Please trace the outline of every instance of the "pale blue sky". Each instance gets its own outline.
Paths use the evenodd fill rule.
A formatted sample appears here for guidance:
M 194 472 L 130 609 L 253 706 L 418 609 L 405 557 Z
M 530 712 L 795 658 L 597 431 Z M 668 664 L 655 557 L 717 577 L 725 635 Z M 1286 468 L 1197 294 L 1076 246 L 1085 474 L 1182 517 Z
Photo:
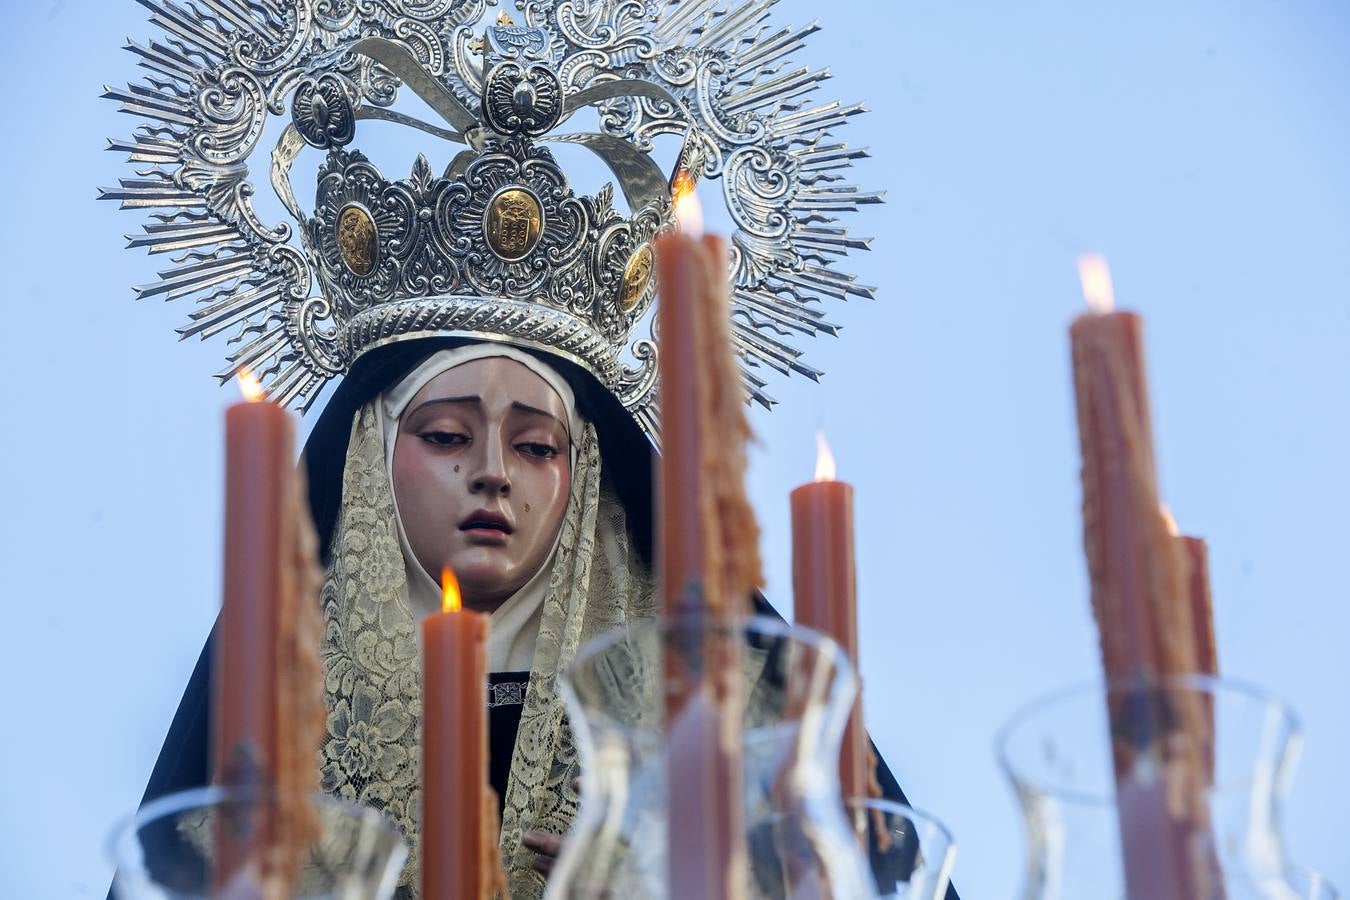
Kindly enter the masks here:
M 810 475 L 815 428 L 824 427 L 859 495 L 863 644 L 869 725 L 913 800 L 947 820 L 959 843 L 956 879 L 970 900 L 1014 897 L 1023 847 L 1018 812 L 993 760 L 992 735 L 1007 713 L 1039 693 L 1098 672 L 1079 536 L 1077 461 L 1065 327 L 1080 306 L 1073 257 L 1094 248 L 1112 261 L 1119 301 L 1146 314 L 1159 457 L 1167 498 L 1184 528 L 1210 538 L 1222 668 L 1292 699 L 1307 724 L 1307 745 L 1286 818 L 1291 855 L 1349 887 L 1350 611 L 1345 580 L 1350 441 L 1345 405 L 1350 378 L 1350 7 L 1334 0 L 975 0 L 817 3 L 783 0 L 780 20 L 823 19 L 810 59 L 833 70 L 829 91 L 873 108 L 845 136 L 874 150 L 860 176 L 889 199 L 857 218 L 875 247 L 855 260 L 863 281 L 879 286 L 877 301 L 833 305 L 843 336 L 812 347 L 809 360 L 829 373 L 822 384 L 774 381 L 779 411 L 760 416 L 751 490 L 763 524 L 772 598 L 788 606 L 787 489 Z M 9 184 L 0 229 L 8 339 L 0 369 L 13 408 L 1 447 L 6 624 L 0 646 L 8 730 L 0 751 L 0 893 L 16 897 L 102 897 L 109 874 L 100 847 L 114 818 L 134 806 L 218 601 L 221 411 L 235 396 L 206 376 L 221 367 L 221 345 L 173 342 L 187 308 L 133 300 L 128 285 L 153 280 L 153 261 L 119 248 L 138 218 L 94 201 L 95 188 L 123 174 L 120 158 L 99 149 L 134 123 L 97 98 L 102 84 L 134 77 L 122 36 L 148 36 L 142 8 L 128 0 L 8 3 L 0 69 L 7 127 L 0 155 Z

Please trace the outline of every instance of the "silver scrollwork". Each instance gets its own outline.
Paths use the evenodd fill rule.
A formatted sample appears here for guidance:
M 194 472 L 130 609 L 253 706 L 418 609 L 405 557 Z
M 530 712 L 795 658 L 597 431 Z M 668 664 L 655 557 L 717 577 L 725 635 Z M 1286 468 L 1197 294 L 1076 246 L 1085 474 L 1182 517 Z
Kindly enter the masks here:
M 663 174 L 647 156 L 663 134 L 685 138 L 679 166 L 719 184 L 731 219 L 732 333 L 753 399 L 768 404 L 757 368 L 818 375 L 784 337 L 834 332 L 817 300 L 873 294 L 838 266 L 845 255 L 868 245 L 836 222 L 838 216 L 881 198 L 845 182 L 845 171 L 864 154 L 832 136 L 863 108 L 814 98 L 825 73 L 792 62 L 816 26 L 780 27 L 768 21 L 773 0 L 514 0 L 523 23 L 482 23 L 488 0 L 144 0 L 161 35 L 128 47 L 146 73 L 141 81 L 105 94 L 142 121 L 128 140 L 114 141 L 136 170 L 103 195 L 151 216 L 131 245 L 173 255 L 173 263 L 137 294 L 194 301 L 182 337 L 230 337 L 229 373 L 243 365 L 255 369 L 274 398 L 306 408 L 362 351 L 390 340 L 451 330 L 537 345 L 577 360 L 608 386 L 644 427 L 656 432 L 656 343 L 633 337 L 653 303 L 652 246 L 672 219 Z M 364 118 L 401 122 L 456 143 L 440 178 L 420 156 L 409 179 L 390 181 L 350 147 Z M 591 199 L 574 195 L 556 162 L 534 139 L 565 141 L 597 153 L 608 164 L 631 207 L 626 217 L 614 210 L 610 189 Z M 254 206 L 249 163 L 272 116 L 291 116 L 272 157 L 271 182 L 300 228 L 264 221 Z M 303 214 L 289 180 L 290 165 L 306 145 L 326 149 L 312 217 Z M 600 134 L 552 135 L 554 127 L 584 105 L 598 105 Z M 411 89 L 447 121 L 426 123 L 387 109 Z
M 292 118 L 297 130 L 309 145 L 321 149 L 346 146 L 355 136 L 355 114 L 342 78 L 330 71 L 317 77 L 309 77 L 301 80 L 295 90 L 292 103 Z
M 486 77 L 483 90 L 482 107 L 486 124 L 500 134 L 542 135 L 553 129 L 562 116 L 563 108 L 562 86 L 557 76 L 548 68 L 537 64 L 526 67 L 512 61 L 497 64 Z

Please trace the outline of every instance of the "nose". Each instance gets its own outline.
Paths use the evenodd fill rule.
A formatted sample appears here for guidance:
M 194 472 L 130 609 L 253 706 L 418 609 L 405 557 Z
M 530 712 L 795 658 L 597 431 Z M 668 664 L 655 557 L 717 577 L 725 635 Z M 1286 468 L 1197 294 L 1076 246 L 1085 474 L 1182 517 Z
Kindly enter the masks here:
M 477 461 L 478 465 L 470 480 L 470 493 L 484 493 L 490 496 L 494 495 L 509 496 L 511 488 L 510 478 L 506 468 L 505 449 L 503 441 L 496 435 L 490 435 L 477 443 L 481 450 Z

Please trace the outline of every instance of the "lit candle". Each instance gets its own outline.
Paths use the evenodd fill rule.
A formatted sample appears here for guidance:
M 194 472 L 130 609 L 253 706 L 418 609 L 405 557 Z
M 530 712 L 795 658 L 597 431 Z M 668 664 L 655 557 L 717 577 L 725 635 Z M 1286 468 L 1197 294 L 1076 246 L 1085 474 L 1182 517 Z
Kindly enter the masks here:
M 1206 542 L 1200 538 L 1181 534 L 1176 522 L 1167 507 L 1163 505 L 1162 512 L 1170 533 L 1178 543 L 1185 563 L 1187 596 L 1191 610 L 1197 673 L 1214 677 L 1218 675 L 1217 646 L 1215 636 L 1213 609 L 1208 567 L 1208 551 Z M 1212 698 L 1206 696 L 1204 705 L 1204 731 L 1200 731 L 1205 783 L 1209 788 L 1213 786 L 1216 757 L 1214 740 L 1215 718 Z
M 226 412 L 226 496 L 223 603 L 218 627 L 213 676 L 213 781 L 232 787 L 276 790 L 276 803 L 266 803 L 252 820 L 256 827 L 244 830 L 238 823 L 217 830 L 215 883 L 224 891 L 265 884 L 280 894 L 288 893 L 304 856 L 321 827 L 308 796 L 317 788 L 316 748 L 320 745 L 325 719 L 321 661 L 322 621 L 318 601 L 323 577 L 317 561 L 317 542 L 293 459 L 294 434 L 290 415 L 265 399 L 258 381 L 246 369 L 238 375 L 245 400 Z
M 491 865 L 491 848 L 498 839 L 488 826 L 484 798 L 488 788 L 488 740 L 486 710 L 488 616 L 462 609 L 458 583 L 448 567 L 443 572 L 443 612 L 428 615 L 422 622 L 423 680 L 422 751 L 421 892 L 422 900 L 475 900 L 488 897 L 496 878 Z
M 1143 357 L 1141 317 L 1133 313 L 1115 311 L 1109 271 L 1100 256 L 1083 256 L 1079 274 L 1090 311 L 1074 320 L 1070 330 L 1082 460 L 1084 540 L 1104 668 L 1109 678 L 1159 677 L 1195 671 L 1195 647 L 1180 551 L 1160 511 Z M 1213 895 L 1214 876 L 1203 793 L 1204 710 L 1197 704 L 1182 703 L 1172 722 L 1119 696 L 1111 709 L 1112 734 L 1133 739 L 1112 741 L 1126 883 L 1129 900 L 1178 900 Z M 1146 747 L 1134 739 L 1148 737 Z
M 1169 530 L 1179 543 L 1185 563 L 1187 595 L 1190 604 L 1193 632 L 1195 636 L 1196 672 L 1215 677 L 1218 673 L 1217 646 L 1215 632 L 1212 594 L 1209 571 L 1207 543 L 1203 538 L 1181 534 L 1176 521 L 1164 505 L 1163 510 L 1164 518 Z
M 1161 642 L 1164 625 L 1182 609 L 1172 599 L 1180 595 L 1181 568 L 1160 512 L 1143 357 L 1142 320 L 1136 313 L 1115 311 L 1108 268 L 1099 256 L 1081 258 L 1080 273 L 1089 311 L 1075 320 L 1071 327 L 1082 463 L 1085 544 L 1106 669 L 1111 678 L 1193 671 L 1192 659 L 1181 644 Z
M 673 188 L 681 232 L 660 237 L 656 249 L 660 296 L 658 307 L 662 445 L 659 497 L 659 573 L 666 614 L 721 624 L 742 613 L 758 578 L 757 530 L 743 489 L 745 425 L 742 387 L 731 349 L 725 243 L 713 235 L 700 238 L 701 216 L 691 177 L 681 172 Z M 712 628 L 705 643 L 677 642 L 665 652 L 665 713 L 670 736 L 667 768 L 669 894 L 691 900 L 724 900 L 742 895 L 748 868 L 741 804 L 743 714 L 739 631 Z
M 702 449 L 707 389 L 700 372 L 706 363 L 698 305 L 712 303 L 717 284 L 706 247 L 693 235 L 684 231 L 660 236 L 655 247 L 660 300 L 657 306 L 661 387 L 661 443 L 659 491 L 659 572 L 665 612 L 669 615 L 700 612 L 708 599 L 704 580 L 708 510 L 703 485 Z M 701 227 L 701 217 L 691 181 L 677 181 L 675 200 L 683 228 Z
M 835 460 L 823 436 L 819 434 L 815 481 L 797 487 L 790 494 L 793 547 L 794 620 L 798 623 L 818 630 L 838 642 L 859 674 L 852 485 L 835 479 Z M 862 720 L 861 695 L 850 714 L 841 749 L 840 766 L 841 790 L 845 798 L 866 796 L 870 793 L 869 749 Z
M 293 477 L 293 425 L 286 411 L 265 399 L 258 381 L 246 369 L 238 377 L 245 401 L 231 406 L 226 413 L 226 493 L 223 602 L 215 655 L 214 766 L 215 780 L 225 785 L 255 787 L 274 782 L 277 762 L 276 702 L 278 613 L 281 600 L 285 526 L 288 510 L 288 480 Z

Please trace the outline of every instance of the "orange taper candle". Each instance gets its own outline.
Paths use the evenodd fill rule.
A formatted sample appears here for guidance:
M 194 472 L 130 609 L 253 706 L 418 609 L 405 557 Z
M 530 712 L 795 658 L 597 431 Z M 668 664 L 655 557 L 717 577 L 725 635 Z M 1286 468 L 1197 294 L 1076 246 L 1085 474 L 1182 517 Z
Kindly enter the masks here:
M 226 488 L 222 602 L 213 661 L 212 779 L 215 783 L 238 789 L 267 790 L 276 787 L 280 761 L 278 702 L 279 650 L 289 544 L 288 523 L 293 512 L 293 425 L 286 411 L 265 400 L 260 383 L 245 369 L 237 375 L 245 400 L 226 410 Z M 275 805 L 265 804 L 240 827 L 217 826 L 213 879 L 220 893 L 256 891 L 276 873 L 277 851 L 282 839 Z
M 1208 546 L 1203 538 L 1182 534 L 1170 511 L 1164 506 L 1161 511 L 1167 527 L 1178 543 L 1184 563 L 1186 592 L 1189 602 L 1195 654 L 1195 671 L 1201 675 L 1218 676 L 1217 646 L 1215 634 L 1213 606 L 1208 560 Z
M 1073 321 L 1070 331 L 1082 461 L 1084 542 L 1105 672 L 1109 679 L 1151 679 L 1195 671 L 1195 646 L 1180 550 L 1160 509 L 1143 359 L 1142 320 L 1137 314 L 1115 311 L 1109 273 L 1100 257 L 1084 256 L 1079 269 L 1090 310 Z M 1116 795 L 1128 900 L 1178 900 L 1215 896 L 1216 883 L 1204 796 L 1205 781 L 1203 757 L 1207 727 L 1202 706 L 1184 697 L 1170 718 L 1159 714 L 1158 703 L 1131 702 L 1130 696 L 1116 696 L 1111 709 Z
M 223 577 L 224 587 L 213 678 L 214 702 L 214 781 L 233 786 L 256 787 L 275 781 L 277 761 L 277 726 L 276 705 L 278 613 L 280 606 L 287 543 L 283 539 L 290 511 L 293 470 L 293 424 L 284 409 L 266 400 L 257 381 L 247 370 L 238 376 L 247 401 L 231 406 L 226 413 L 226 497 Z
M 1217 645 L 1215 631 L 1212 592 L 1209 572 L 1207 543 L 1203 538 L 1182 534 L 1179 538 L 1188 566 L 1188 595 L 1190 599 L 1193 627 L 1196 638 L 1196 659 L 1197 671 L 1204 675 L 1218 676 Z
M 681 616 L 693 631 L 666 648 L 664 690 L 668 735 L 668 882 L 670 895 L 685 900 L 728 900 L 742 895 L 748 867 L 741 803 L 742 757 L 740 639 L 729 618 L 740 614 L 754 584 L 753 521 L 736 480 L 745 428 L 739 384 L 712 384 L 734 367 L 730 342 L 725 244 L 717 237 L 695 238 L 697 209 L 692 180 L 685 174 L 675 185 L 676 204 L 683 232 L 662 235 L 655 246 L 660 295 L 658 310 L 662 445 L 658 505 L 660 583 L 667 616 Z M 694 624 L 701 617 L 708 628 L 702 631 Z
M 1187 600 L 1190 606 L 1194 641 L 1196 673 L 1213 677 L 1218 675 L 1217 649 L 1209 574 L 1207 545 L 1204 539 L 1181 534 L 1169 510 L 1163 506 L 1164 518 L 1181 551 L 1185 563 Z M 1214 732 L 1215 720 L 1212 698 L 1207 697 L 1205 704 L 1205 726 L 1201 740 L 1205 769 L 1205 785 L 1212 787 L 1215 764 Z
M 838 642 L 857 671 L 859 661 L 856 598 L 856 575 L 854 542 L 853 485 L 836 480 L 834 460 L 823 436 L 819 436 L 815 480 L 794 489 L 790 495 L 793 552 L 792 561 L 795 623 L 816 629 Z M 867 796 L 870 792 L 869 755 L 859 696 L 850 715 L 841 748 L 840 765 L 841 790 L 845 798 Z
M 496 836 L 487 834 L 484 797 L 488 789 L 487 680 L 486 645 L 489 617 L 462 608 L 458 583 L 448 568 L 443 571 L 443 612 L 430 614 L 422 622 L 423 680 L 422 751 L 421 892 L 422 900 L 475 900 L 488 896 L 494 877 L 488 866 L 490 855 L 484 841 L 496 842 Z
M 694 591 L 704 588 L 706 518 L 706 499 L 702 490 L 701 444 L 703 421 L 699 371 L 704 362 L 700 357 L 699 317 L 695 313 L 702 292 L 711 290 L 707 252 L 699 242 L 681 234 L 668 234 L 658 239 L 656 257 L 660 291 L 658 310 L 661 388 L 661 441 L 659 492 L 659 574 L 665 612 L 669 615 L 701 611 L 704 598 Z

